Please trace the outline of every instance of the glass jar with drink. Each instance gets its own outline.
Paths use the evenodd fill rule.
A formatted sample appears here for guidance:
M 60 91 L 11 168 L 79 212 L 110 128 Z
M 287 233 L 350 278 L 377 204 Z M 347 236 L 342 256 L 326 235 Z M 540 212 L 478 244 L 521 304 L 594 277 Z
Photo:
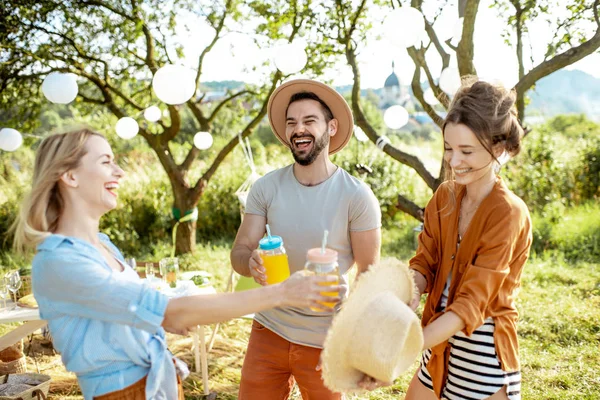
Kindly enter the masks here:
M 178 275 L 179 273 L 178 258 L 174 257 L 163 258 L 159 263 L 160 271 L 163 280 L 172 288 L 176 287 Z
M 339 276 L 338 253 L 334 250 L 326 248 L 314 248 L 307 251 L 307 261 L 305 265 L 306 274 L 321 276 L 335 276 L 338 281 L 327 282 L 321 283 L 322 286 L 333 286 L 339 284 Z M 321 292 L 322 296 L 335 297 L 339 296 L 338 292 L 326 292 Z M 336 302 L 318 302 L 328 307 L 333 308 L 336 304 Z M 310 307 L 311 310 L 318 312 L 327 310 L 313 307 Z
M 268 232 L 268 236 L 259 241 L 259 248 L 258 250 L 265 269 L 266 281 L 268 285 L 279 283 L 289 278 L 290 273 L 287 254 L 283 245 L 283 240 L 280 236 L 270 235 L 270 232 L 267 227 Z

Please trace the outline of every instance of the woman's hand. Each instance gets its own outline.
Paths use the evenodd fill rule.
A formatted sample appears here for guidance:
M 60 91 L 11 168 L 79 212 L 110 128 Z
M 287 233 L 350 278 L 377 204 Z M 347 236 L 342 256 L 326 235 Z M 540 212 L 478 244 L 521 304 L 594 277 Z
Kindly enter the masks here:
M 422 273 L 413 270 L 413 277 L 416 288 L 415 296 L 410 303 L 409 306 L 415 312 L 420 303 L 420 299 L 427 285 L 426 279 Z
M 266 272 L 265 268 L 264 268 L 262 259 L 257 249 L 252 252 L 249 262 L 249 266 L 250 272 L 252 276 L 256 282 L 263 286 L 267 285 L 265 272 Z
M 363 376 L 359 382 L 358 381 L 358 386 L 362 389 L 370 391 L 377 389 L 381 387 L 388 386 L 392 385 L 392 382 L 386 382 L 380 381 L 372 377 L 365 374 L 363 374 Z
M 321 302 L 336 303 L 340 301 L 339 293 L 341 289 L 340 285 L 336 284 L 340 279 L 335 276 L 306 276 L 303 271 L 298 271 L 292 275 L 285 281 L 279 284 L 282 290 L 282 305 L 287 306 L 293 306 L 305 308 L 310 307 L 317 308 L 323 311 L 330 311 L 334 308 L 323 304 Z M 337 292 L 338 296 L 333 297 L 327 296 L 323 296 L 321 292 Z

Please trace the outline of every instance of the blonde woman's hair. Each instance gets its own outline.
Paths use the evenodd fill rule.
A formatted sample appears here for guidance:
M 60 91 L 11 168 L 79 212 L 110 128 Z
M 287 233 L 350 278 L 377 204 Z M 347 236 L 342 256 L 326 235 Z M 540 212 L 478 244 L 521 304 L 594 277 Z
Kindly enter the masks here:
M 58 183 L 64 173 L 79 166 L 82 158 L 86 153 L 85 144 L 91 136 L 104 136 L 88 129 L 80 130 L 52 135 L 45 138 L 40 145 L 36 153 L 31 192 L 23 200 L 17 218 L 11 227 L 11 232 L 14 232 L 13 248 L 18 253 L 22 253 L 36 246 L 57 229 L 58 222 L 63 210 L 64 202 L 59 190 Z

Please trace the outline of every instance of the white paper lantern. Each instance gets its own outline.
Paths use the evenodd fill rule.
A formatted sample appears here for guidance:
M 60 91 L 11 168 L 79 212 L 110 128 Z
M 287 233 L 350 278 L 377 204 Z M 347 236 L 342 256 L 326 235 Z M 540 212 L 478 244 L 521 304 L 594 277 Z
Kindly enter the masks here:
M 432 89 L 433 88 L 427 88 L 424 92 L 423 96 L 425 101 L 432 106 L 439 104 L 439 101 L 435 95 L 435 94 Z
M 20 132 L 14 129 L 10 128 L 4 128 L 0 130 L 0 149 L 2 150 L 11 152 L 16 150 L 22 145 L 23 141 L 22 136 Z
M 449 95 L 453 96 L 460 87 L 461 85 L 461 80 L 458 68 L 454 67 L 446 67 L 442 72 L 440 76 L 439 83 L 440 88 Z
M 213 138 L 212 136 L 209 132 L 201 131 L 197 133 L 196 133 L 193 140 L 194 142 L 195 147 L 196 147 L 200 150 L 206 150 L 211 147 L 213 143 Z
M 463 28 L 464 24 L 464 17 L 460 17 L 455 23 L 453 30 L 451 41 L 452 45 L 457 45 L 460 41 L 462 37 Z
M 391 129 L 399 129 L 408 123 L 409 117 L 408 111 L 402 106 L 398 105 L 395 105 L 388 108 L 384 113 L 384 121 L 387 127 Z
M 123 117 L 118 120 L 115 127 L 116 132 L 118 136 L 124 139 L 130 139 L 136 136 L 139 130 L 139 126 L 136 120 L 130 117 Z
M 58 104 L 67 104 L 73 101 L 76 97 L 78 93 L 78 86 L 74 75 L 66 73 L 53 72 L 48 74 L 44 80 L 41 88 L 44 95 L 50 102 Z
M 420 47 L 421 41 L 426 35 L 425 30 L 425 22 L 423 14 L 415 8 L 411 7 L 400 7 L 389 14 L 386 18 L 383 25 L 384 35 L 391 43 L 403 48 L 408 48 L 413 46 Z
M 302 43 L 295 42 L 278 45 L 274 48 L 275 53 L 274 62 L 277 68 L 285 75 L 293 74 L 301 71 L 305 66 L 307 62 L 307 57 L 305 49 Z
M 360 142 L 366 142 L 368 139 L 368 137 L 360 127 L 356 125 L 354 125 L 354 134 L 356 139 Z
M 153 76 L 152 85 L 155 94 L 160 100 L 167 104 L 173 105 L 182 104 L 188 101 L 193 95 L 196 89 L 195 80 L 195 73 L 191 69 L 181 66 L 167 64 L 159 69 Z
M 160 119 L 162 114 L 160 108 L 156 106 L 151 106 L 147 108 L 146 108 L 144 112 L 144 117 L 147 121 L 151 122 L 155 122 L 159 120 Z

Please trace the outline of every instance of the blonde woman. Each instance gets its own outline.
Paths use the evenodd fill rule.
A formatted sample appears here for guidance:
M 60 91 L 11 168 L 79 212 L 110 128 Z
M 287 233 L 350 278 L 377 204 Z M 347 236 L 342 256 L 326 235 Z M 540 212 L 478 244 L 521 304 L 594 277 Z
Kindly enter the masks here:
M 67 369 L 76 374 L 85 399 L 183 399 L 181 382 L 177 375 L 173 357 L 165 344 L 165 332 L 186 333 L 189 327 L 217 322 L 282 305 L 308 307 L 319 301 L 331 300 L 320 295 L 319 284 L 332 279 L 294 275 L 284 283 L 240 293 L 185 297 L 172 299 L 142 283 L 136 273 L 125 264 L 122 254 L 99 229 L 100 217 L 117 206 L 117 193 L 124 171 L 116 164 L 111 147 L 103 136 L 87 129 L 47 137 L 41 144 L 37 152 L 31 193 L 22 205 L 20 215 L 13 228 L 15 232 L 15 248 L 18 252 L 36 246 L 37 252 L 33 262 L 33 290 L 43 319 L 47 320 L 57 348 Z

